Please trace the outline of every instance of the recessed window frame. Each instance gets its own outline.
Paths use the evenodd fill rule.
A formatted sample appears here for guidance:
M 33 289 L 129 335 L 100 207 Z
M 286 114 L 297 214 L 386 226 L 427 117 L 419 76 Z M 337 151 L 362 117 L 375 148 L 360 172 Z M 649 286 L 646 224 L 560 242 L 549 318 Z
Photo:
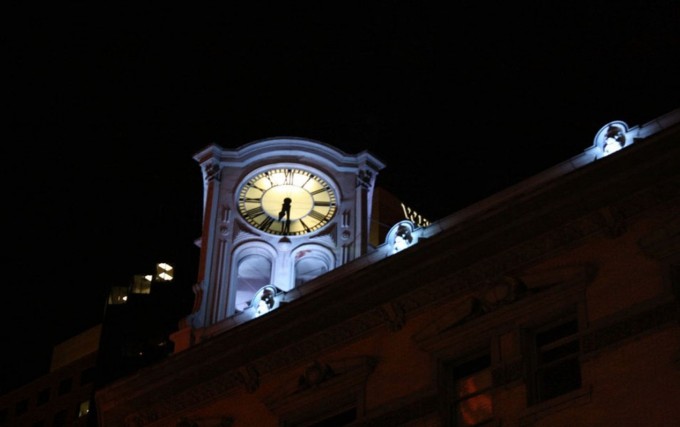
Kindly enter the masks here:
M 577 390 L 583 387 L 583 376 L 581 367 L 582 349 L 580 344 L 582 331 L 584 330 L 578 308 L 575 306 L 566 311 L 543 322 L 522 327 L 523 347 L 527 362 L 526 366 L 527 406 L 534 406 Z M 569 369 L 576 374 L 578 378 L 559 378 Z M 555 381 L 549 381 L 549 377 L 559 379 L 562 384 L 550 389 L 551 386 L 555 386 Z
M 96 366 L 90 366 L 82 371 L 80 374 L 80 383 L 79 381 L 80 386 L 83 386 L 94 383 L 96 378 L 97 370 Z
M 459 427 L 478 427 L 495 425 L 493 393 L 494 389 L 492 371 L 493 365 L 491 348 L 485 347 L 456 358 L 445 360 L 441 363 L 440 388 L 444 390 L 445 399 L 444 406 L 445 425 Z M 480 412 L 476 413 L 482 417 L 476 421 L 464 422 L 465 412 L 473 406 L 485 400 L 489 399 L 490 414 L 485 416 Z M 482 388 L 466 392 L 461 389 L 471 382 L 478 384 L 482 384 Z M 488 411 L 483 408 L 479 411 Z
M 49 402 L 51 395 L 51 389 L 49 387 L 42 389 L 38 394 L 36 400 L 36 406 L 41 406 Z
M 52 426 L 55 427 L 63 427 L 67 425 L 68 417 L 67 411 L 65 408 L 54 414 Z
M 462 357 L 488 344 L 492 354 L 493 381 L 496 388 L 519 385 L 527 380 L 527 351 L 525 329 L 540 326 L 553 319 L 561 313 L 577 313 L 580 331 L 585 332 L 588 325 L 588 315 L 586 307 L 586 288 L 593 278 L 591 265 L 586 263 L 552 269 L 548 268 L 536 269 L 541 280 L 533 280 L 529 273 L 516 275 L 527 288 L 526 294 L 513 300 L 485 311 L 475 310 L 480 304 L 481 294 L 470 293 L 446 304 L 439 318 L 413 336 L 416 345 L 422 350 L 431 354 L 438 365 L 437 377 L 439 384 L 444 376 L 441 366 L 442 362 Z M 591 396 L 587 378 L 582 378 L 582 385 L 580 389 L 561 397 L 567 405 L 571 403 L 578 404 Z M 535 405 L 525 409 L 523 418 L 534 419 L 539 412 L 543 414 L 550 410 L 555 410 L 555 406 Z M 501 351 L 500 339 L 508 334 L 516 337 L 517 350 Z M 443 425 L 447 425 L 444 397 L 444 393 L 440 393 L 440 411 Z M 500 418 L 489 424 L 495 427 L 503 422 Z M 583 358 L 579 352 L 579 362 Z
M 72 391 L 73 385 L 73 379 L 70 377 L 66 378 L 64 378 L 59 382 L 58 391 L 58 395 L 60 396 L 68 393 Z
M 15 415 L 18 416 L 22 415 L 28 412 L 29 406 L 29 401 L 27 398 L 21 400 L 16 403 L 15 408 Z

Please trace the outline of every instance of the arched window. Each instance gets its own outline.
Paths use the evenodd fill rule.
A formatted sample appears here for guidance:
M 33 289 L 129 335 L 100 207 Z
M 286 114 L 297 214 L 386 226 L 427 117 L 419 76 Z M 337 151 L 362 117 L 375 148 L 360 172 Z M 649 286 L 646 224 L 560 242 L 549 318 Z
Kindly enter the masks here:
M 272 264 L 270 259 L 262 254 L 256 253 L 248 254 L 239 259 L 237 270 L 236 284 L 235 307 L 236 311 L 244 311 L 249 305 L 256 293 L 265 286 L 271 283 Z
M 334 257 L 332 253 L 324 247 L 313 245 L 307 245 L 297 250 L 294 255 L 295 265 L 295 287 L 299 286 L 331 270 L 334 266 Z

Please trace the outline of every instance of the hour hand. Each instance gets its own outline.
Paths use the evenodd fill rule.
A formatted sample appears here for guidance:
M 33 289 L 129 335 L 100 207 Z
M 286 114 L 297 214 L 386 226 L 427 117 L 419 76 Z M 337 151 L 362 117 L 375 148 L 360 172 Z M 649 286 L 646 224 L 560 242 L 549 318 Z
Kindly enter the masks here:
M 279 213 L 278 217 L 279 221 L 283 219 L 284 215 L 285 215 L 288 220 L 290 216 L 290 209 L 292 200 L 289 198 L 285 198 L 283 202 L 281 211 Z

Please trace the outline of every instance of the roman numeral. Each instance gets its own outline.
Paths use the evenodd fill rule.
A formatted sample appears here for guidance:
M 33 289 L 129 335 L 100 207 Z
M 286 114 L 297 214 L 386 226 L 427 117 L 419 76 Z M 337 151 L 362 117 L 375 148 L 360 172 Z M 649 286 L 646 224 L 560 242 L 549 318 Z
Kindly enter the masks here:
M 311 195 L 315 195 L 326 191 L 327 189 L 328 188 L 324 187 L 320 189 L 318 189 L 310 193 Z
M 258 190 L 263 193 L 265 192 L 265 189 L 261 188 L 256 185 L 252 183 L 251 184 L 250 182 L 249 187 L 254 188 Z
M 312 179 L 314 176 L 310 174 L 307 174 L 307 180 L 300 186 L 304 188 Z
M 241 201 L 246 203 L 253 202 L 260 202 L 261 200 L 261 198 L 245 197 L 246 198 L 241 198 Z
M 274 221 L 274 220 L 272 217 L 266 216 L 262 223 L 259 224 L 258 228 L 261 230 L 265 231 L 269 230 L 269 229 Z
M 266 177 L 270 184 L 270 187 L 274 186 L 274 183 L 271 178 L 271 172 L 267 172 L 266 175 Z
M 327 207 L 334 206 L 334 203 L 329 202 L 325 201 L 321 201 L 317 202 L 316 201 L 314 202 L 315 206 Z
M 261 206 L 257 206 L 257 207 L 250 209 L 245 212 L 246 216 L 250 217 L 251 218 L 255 218 L 261 215 L 266 214 Z
M 283 185 L 293 185 L 294 172 L 290 169 L 286 169 L 285 171 L 284 169 L 284 174 Z
M 318 221 L 322 221 L 326 219 L 326 215 L 324 215 L 318 212 L 319 211 L 312 210 L 309 214 L 310 217 Z
M 304 222 L 302 219 L 297 220 L 299 221 L 305 230 L 306 232 L 310 232 L 311 230 Z

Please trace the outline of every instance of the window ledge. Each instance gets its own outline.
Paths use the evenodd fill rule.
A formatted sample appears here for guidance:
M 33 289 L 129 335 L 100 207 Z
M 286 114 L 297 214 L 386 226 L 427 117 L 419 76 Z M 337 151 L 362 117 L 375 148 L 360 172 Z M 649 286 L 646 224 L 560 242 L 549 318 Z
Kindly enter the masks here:
M 590 402 L 592 394 L 592 385 L 586 385 L 578 389 L 560 396 L 532 406 L 526 409 L 520 417 L 520 426 L 530 426 L 540 419 L 570 407 L 579 406 Z

